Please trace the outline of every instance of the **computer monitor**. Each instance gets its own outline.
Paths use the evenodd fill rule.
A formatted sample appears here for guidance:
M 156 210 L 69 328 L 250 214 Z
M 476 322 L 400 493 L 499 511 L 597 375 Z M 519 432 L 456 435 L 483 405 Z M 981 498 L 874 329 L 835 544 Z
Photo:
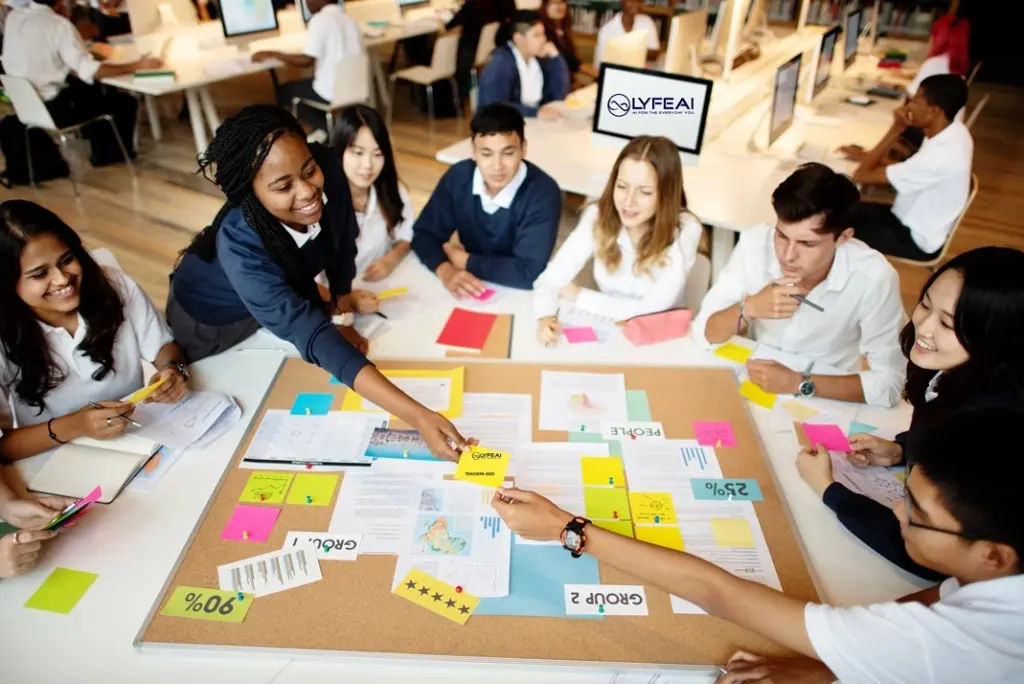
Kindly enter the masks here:
M 664 70 L 669 73 L 694 76 L 699 75 L 699 52 L 707 30 L 708 15 L 707 10 L 698 10 L 677 15 L 671 21 L 668 41 L 665 53 Z
M 862 25 L 863 15 L 863 10 L 858 8 L 851 11 L 846 15 L 843 28 L 844 34 L 844 70 L 850 68 L 856 59 L 859 39 Z
M 646 63 L 648 38 L 646 31 L 636 30 L 619 37 L 608 39 L 602 50 L 600 58 L 602 63 L 608 63 L 639 68 L 644 67 Z
M 768 137 L 769 147 L 784 133 L 788 130 L 794 121 L 800 70 L 802 62 L 802 55 L 798 54 L 776 70 L 771 107 Z
M 693 165 L 701 151 L 713 84 L 710 80 L 618 65 L 603 62 L 599 74 L 597 99 L 592 129 L 594 142 L 599 144 L 613 141 L 620 144 L 639 135 L 661 135 L 673 141 L 682 154 L 684 164 Z
M 750 37 L 762 34 L 767 27 L 768 13 L 768 0 L 750 0 L 750 2 L 742 33 L 744 37 Z
M 823 34 L 816 51 L 808 80 L 806 99 L 809 103 L 826 87 L 829 81 L 839 36 L 842 30 L 840 26 L 836 25 Z
M 734 5 L 742 0 L 721 0 L 718 7 L 718 11 L 708 44 L 708 52 L 702 56 L 702 61 L 721 64 L 725 64 L 723 58 L 719 56 L 720 51 L 723 52 L 727 49 L 731 27 L 731 18 Z
M 278 30 L 278 21 L 272 0 L 235 0 L 220 3 L 220 18 L 224 35 L 229 42 L 233 39 L 243 39 L 247 41 L 265 37 L 266 34 L 275 34 Z

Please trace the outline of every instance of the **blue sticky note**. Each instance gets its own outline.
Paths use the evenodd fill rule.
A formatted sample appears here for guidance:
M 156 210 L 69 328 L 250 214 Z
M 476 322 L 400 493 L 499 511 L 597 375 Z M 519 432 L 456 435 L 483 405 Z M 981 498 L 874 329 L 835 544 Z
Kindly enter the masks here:
M 609 447 L 609 456 L 614 456 L 621 457 L 622 455 L 620 442 L 604 440 L 599 432 L 584 432 L 575 431 L 567 433 L 568 437 L 567 441 L 577 443 L 607 443 Z
M 335 377 L 333 376 L 332 375 L 329 381 L 329 384 L 334 385 L 342 385 L 343 383 Z
M 601 615 L 565 615 L 564 584 L 600 584 L 598 564 L 594 558 L 585 555 L 575 559 L 560 546 L 520 544 L 513 540 L 511 548 L 509 595 L 501 598 L 481 598 L 474 615 L 550 617 L 590 619 L 603 619 Z
M 628 421 L 634 421 L 651 422 L 653 420 L 649 405 L 647 393 L 643 390 L 626 390 L 627 415 Z
M 695 500 L 729 501 L 763 501 L 763 496 L 757 481 L 753 479 L 737 479 L 733 478 L 717 479 L 692 478 L 691 485 Z
M 848 433 L 848 436 L 864 433 L 871 433 L 879 429 L 874 426 L 862 423 L 852 419 Z
M 334 395 L 325 393 L 299 393 L 296 398 L 290 411 L 291 415 L 326 415 L 330 410 L 331 405 L 334 400 Z

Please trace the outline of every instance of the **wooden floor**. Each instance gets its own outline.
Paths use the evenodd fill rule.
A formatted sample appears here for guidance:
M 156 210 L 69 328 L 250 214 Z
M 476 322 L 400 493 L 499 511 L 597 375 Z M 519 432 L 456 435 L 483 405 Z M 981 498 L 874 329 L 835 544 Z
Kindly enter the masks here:
M 124 166 L 96 170 L 79 158 L 80 195 L 75 197 L 70 180 L 48 182 L 44 188 L 0 189 L 0 201 L 15 198 L 31 199 L 52 209 L 81 234 L 90 248 L 106 247 L 112 250 L 126 269 L 162 309 L 167 293 L 168 275 L 180 250 L 213 218 L 221 203 L 217 189 L 195 174 L 194 147 L 188 123 L 176 120 L 179 102 L 169 99 L 162 103 L 165 138 L 158 146 L 152 142 L 143 126 L 138 176 L 133 179 Z M 972 92 L 972 103 L 986 92 L 993 94 L 974 129 L 975 147 L 974 167 L 980 181 L 979 194 L 953 241 L 949 256 L 984 245 L 1003 245 L 1024 249 L 1024 135 L 1020 128 L 1020 112 L 1024 110 L 1024 90 L 978 84 Z M 434 152 L 468 135 L 468 124 L 439 119 L 433 141 L 429 136 L 426 117 L 413 106 L 407 93 L 400 92 L 392 132 L 399 173 L 418 212 L 447 167 L 433 159 Z M 232 81 L 230 89 L 222 85 L 213 95 L 223 117 L 251 101 L 272 101 L 269 80 L 255 77 L 245 82 Z M 914 304 L 921 286 L 928 274 L 925 269 L 897 265 L 901 278 L 901 289 L 908 311 Z

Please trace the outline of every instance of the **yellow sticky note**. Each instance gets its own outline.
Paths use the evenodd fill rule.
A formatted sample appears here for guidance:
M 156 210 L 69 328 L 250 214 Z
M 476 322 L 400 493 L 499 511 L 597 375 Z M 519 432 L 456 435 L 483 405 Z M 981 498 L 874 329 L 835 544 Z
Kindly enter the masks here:
M 464 385 L 464 367 L 460 366 L 449 370 L 385 370 L 381 373 L 401 390 L 427 408 L 453 420 L 462 416 Z M 342 411 L 372 412 L 381 412 L 383 410 L 350 389 L 344 394 Z
M 739 389 L 739 393 L 744 397 L 756 404 L 768 409 L 772 408 L 778 395 L 766 392 L 749 380 L 743 382 Z
M 586 516 L 592 519 L 631 520 L 628 498 L 625 489 L 617 488 L 584 487 L 584 499 Z
M 63 568 L 56 568 L 34 594 L 25 602 L 25 607 L 68 615 L 85 594 L 98 577 L 98 574 Z
M 817 410 L 798 401 L 790 399 L 780 405 L 794 418 L 799 421 L 804 421 L 820 412 Z
M 168 616 L 236 623 L 242 623 L 255 598 L 255 594 L 218 590 L 187 586 L 177 586 L 161 613 Z
M 625 487 L 625 482 L 623 464 L 621 458 L 615 457 L 599 457 L 585 456 L 580 459 L 584 485 L 593 486 L 602 486 Z
M 301 473 L 297 475 L 285 501 L 286 504 L 291 504 L 321 506 L 328 506 L 331 501 L 339 479 L 338 474 L 317 474 Z
M 407 293 L 408 287 L 403 286 L 403 287 L 392 288 L 382 292 L 377 295 L 377 300 L 380 301 L 390 298 L 402 295 Z
M 748 521 L 743 518 L 712 518 L 711 524 L 717 545 L 724 547 L 754 548 L 753 532 Z
M 627 520 L 594 520 L 593 524 L 601 528 L 626 537 L 633 537 L 633 527 L 631 522 Z
M 419 606 L 459 624 L 464 625 L 478 605 L 480 599 L 468 593 L 464 590 L 460 592 L 454 587 L 416 569 L 411 569 L 395 588 L 392 593 L 408 600 Z
M 122 403 L 136 404 L 140 403 L 150 396 L 166 382 L 167 378 L 164 377 L 156 382 L 146 387 L 144 387 L 134 392 L 124 399 Z
M 629 492 L 629 498 L 633 522 L 640 524 L 673 524 L 677 523 L 676 515 L 671 494 L 667 493 Z
M 666 526 L 657 525 L 653 526 L 636 526 L 636 539 L 667 548 L 683 552 L 684 548 L 683 542 L 679 528 L 674 526 Z
M 454 478 L 490 487 L 499 487 L 503 485 L 510 458 L 510 453 L 498 451 L 477 445 L 473 445 L 461 454 Z
M 745 364 L 749 358 L 753 353 L 751 349 L 732 343 L 726 343 L 714 351 L 715 355 L 721 357 L 739 364 Z
M 285 501 L 285 496 L 295 474 L 282 472 L 268 472 L 258 471 L 252 473 L 239 499 L 240 502 L 257 503 L 280 504 Z

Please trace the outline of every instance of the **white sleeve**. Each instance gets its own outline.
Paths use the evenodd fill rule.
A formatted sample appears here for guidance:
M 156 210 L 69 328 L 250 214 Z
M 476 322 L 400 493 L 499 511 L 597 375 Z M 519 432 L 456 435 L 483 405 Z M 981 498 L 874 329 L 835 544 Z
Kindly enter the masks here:
M 313 15 L 307 26 L 307 37 L 303 53 L 308 56 L 318 60 L 322 59 L 326 43 L 326 33 L 328 27 L 322 16 L 318 16 L 319 13 Z
M 641 18 L 647 20 L 643 23 L 647 24 L 648 39 L 647 44 L 648 49 L 656 51 L 660 49 L 660 43 L 657 26 L 653 19 L 646 15 L 638 15 L 638 20 Z
M 859 372 L 866 404 L 891 408 L 899 401 L 906 373 L 907 362 L 899 343 L 899 333 L 906 320 L 900 293 L 899 276 L 893 267 L 887 267 L 886 272 L 882 277 L 872 279 L 871 289 L 867 292 L 861 303 L 860 322 L 860 351 L 867 361 L 870 369 Z
M 960 160 L 950 160 L 943 155 L 941 147 L 934 147 L 924 146 L 913 155 L 904 161 L 886 167 L 886 175 L 887 179 L 897 192 L 908 193 L 918 192 L 939 182 L 950 175 L 951 171 L 958 172 L 963 166 Z
M 759 264 L 764 247 L 764 227 L 748 228 L 740 233 L 740 238 L 726 265 L 721 271 L 704 298 L 691 326 L 692 339 L 698 348 L 707 349 L 712 345 L 706 339 L 705 330 L 709 317 L 739 303 L 743 297 L 752 294 L 747 287 L 747 272 L 760 274 L 763 264 Z
M 535 316 L 539 319 L 557 314 L 561 289 L 570 284 L 594 253 L 594 227 L 598 214 L 597 205 L 591 205 L 583 213 L 577 225 L 541 274 L 534 283 Z
M 609 28 L 610 22 L 604 25 L 598 31 L 595 49 L 593 55 L 593 65 L 595 68 L 599 68 L 602 60 L 604 48 L 608 38 Z
M 394 242 L 400 242 L 402 241 L 411 242 L 413 235 L 413 229 L 415 221 L 413 214 L 413 207 L 406 190 L 403 184 L 398 184 L 399 195 L 403 203 L 402 220 L 393 232 L 394 238 Z
M 55 39 L 60 59 L 82 81 L 89 84 L 93 84 L 95 76 L 101 65 L 88 51 L 74 26 L 68 21 L 63 21 Z
M 109 269 L 106 272 L 122 296 L 126 322 L 130 324 L 136 337 L 143 360 L 152 363 L 165 345 L 174 341 L 172 332 L 149 298 L 134 281 L 122 272 Z

